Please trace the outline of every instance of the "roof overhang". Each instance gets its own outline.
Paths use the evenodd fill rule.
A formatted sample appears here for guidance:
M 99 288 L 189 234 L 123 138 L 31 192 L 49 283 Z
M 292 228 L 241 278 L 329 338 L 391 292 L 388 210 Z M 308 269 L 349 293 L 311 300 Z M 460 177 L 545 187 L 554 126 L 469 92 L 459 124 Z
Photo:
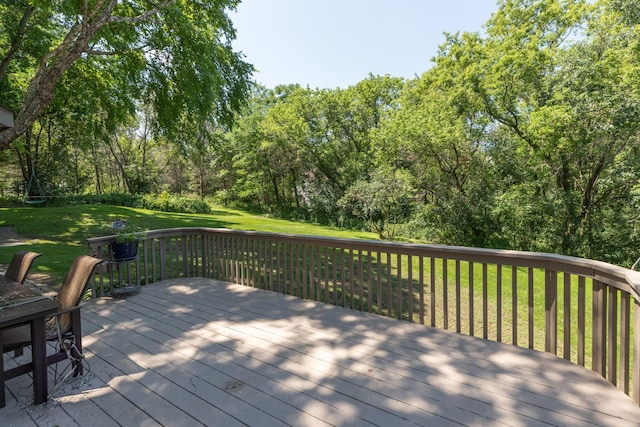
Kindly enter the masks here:
M 1 105 L 0 106 L 0 131 L 10 128 L 14 126 L 14 112 L 11 110 Z

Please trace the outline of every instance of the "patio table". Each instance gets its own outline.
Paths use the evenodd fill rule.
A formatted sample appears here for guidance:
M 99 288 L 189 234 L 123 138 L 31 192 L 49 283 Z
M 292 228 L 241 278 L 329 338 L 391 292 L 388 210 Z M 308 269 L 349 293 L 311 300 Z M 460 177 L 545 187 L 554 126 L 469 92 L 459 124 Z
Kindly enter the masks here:
M 3 356 L 0 360 L 0 408 L 5 407 L 5 380 L 33 371 L 34 404 L 44 403 L 47 399 L 48 387 L 47 378 L 45 326 L 45 319 L 59 309 L 59 303 L 38 293 L 27 286 L 18 283 L 4 277 L 0 277 L 0 331 L 22 325 L 29 324 L 31 328 L 31 339 L 32 361 L 5 371 L 4 366 L 4 352 L 2 339 L 0 342 L 0 348 Z

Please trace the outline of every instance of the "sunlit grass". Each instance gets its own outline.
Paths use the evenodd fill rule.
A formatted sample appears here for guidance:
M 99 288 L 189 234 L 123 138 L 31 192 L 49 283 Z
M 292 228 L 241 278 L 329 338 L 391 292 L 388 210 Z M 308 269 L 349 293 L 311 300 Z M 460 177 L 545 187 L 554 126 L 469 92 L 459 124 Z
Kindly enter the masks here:
M 57 281 L 61 281 L 76 256 L 88 253 L 87 238 L 111 235 L 110 225 L 117 217 L 127 221 L 128 225 L 139 231 L 181 227 L 204 227 L 324 236 L 367 239 L 377 239 L 375 234 L 271 218 L 241 211 L 216 207 L 211 214 L 193 214 L 171 213 L 124 207 L 101 205 L 79 205 L 75 206 L 49 207 L 0 208 L 0 226 L 12 226 L 25 241 L 25 245 L 4 247 L 0 247 L 0 264 L 7 264 L 17 250 L 31 250 L 44 254 L 35 261 L 32 272 L 49 274 Z

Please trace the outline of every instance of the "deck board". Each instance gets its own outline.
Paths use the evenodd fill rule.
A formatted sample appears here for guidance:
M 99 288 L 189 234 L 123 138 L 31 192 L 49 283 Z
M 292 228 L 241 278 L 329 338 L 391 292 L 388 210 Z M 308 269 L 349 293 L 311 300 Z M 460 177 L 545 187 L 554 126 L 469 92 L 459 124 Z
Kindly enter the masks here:
M 11 425 L 84 425 L 109 426 L 192 426 L 196 425 L 305 426 L 417 426 L 502 425 L 525 426 L 633 426 L 640 417 L 640 408 L 629 398 L 594 373 L 547 354 L 364 313 L 233 284 L 206 279 L 177 279 L 145 286 L 140 294 L 123 299 L 104 299 L 86 302 L 82 311 L 85 352 L 90 372 L 57 387 L 47 405 L 32 406 L 28 375 L 8 381 L 7 407 L 0 410 L 0 417 Z M 5 355 L 6 367 L 13 362 Z

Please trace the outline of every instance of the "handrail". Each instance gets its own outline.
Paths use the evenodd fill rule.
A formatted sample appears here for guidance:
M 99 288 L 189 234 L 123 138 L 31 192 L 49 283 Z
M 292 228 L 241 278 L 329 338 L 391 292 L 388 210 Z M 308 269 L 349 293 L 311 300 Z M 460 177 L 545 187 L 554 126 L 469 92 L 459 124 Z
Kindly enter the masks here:
M 182 277 L 208 277 L 279 292 L 414 322 L 551 353 L 583 366 L 591 364 L 591 368 L 640 403 L 640 272 L 598 261 L 546 253 L 416 244 L 193 227 L 146 231 L 135 267 L 105 264 L 92 287 L 92 297 L 108 295 L 111 288 L 125 281 L 138 281 L 145 285 L 161 280 Z M 89 254 L 108 258 L 108 244 L 115 236 L 88 238 Z

